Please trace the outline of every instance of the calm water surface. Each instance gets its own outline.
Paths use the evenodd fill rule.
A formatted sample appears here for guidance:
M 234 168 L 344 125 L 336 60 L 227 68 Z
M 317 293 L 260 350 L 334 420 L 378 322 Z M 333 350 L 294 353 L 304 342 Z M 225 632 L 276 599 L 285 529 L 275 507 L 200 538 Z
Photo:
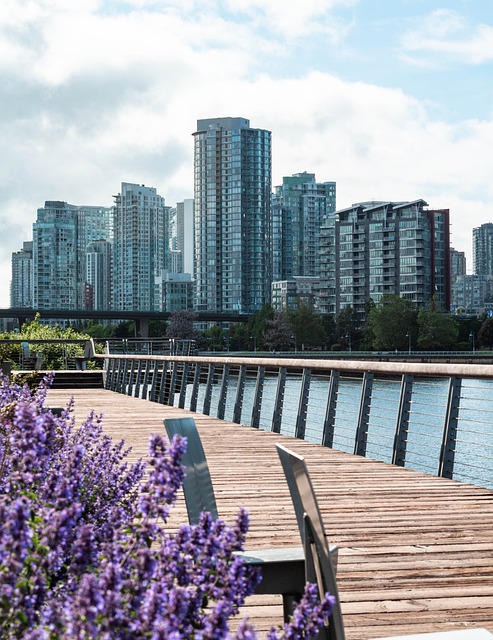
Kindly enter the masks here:
M 465 380 L 462 385 L 454 473 L 454 478 L 488 487 L 493 489 L 493 380 Z M 448 395 L 448 379 L 414 379 L 407 443 L 406 466 L 435 475 L 437 474 Z M 400 394 L 400 380 L 375 379 L 373 384 L 366 456 L 391 463 Z M 337 400 L 334 439 L 334 449 L 353 453 L 361 393 L 361 379 L 341 377 Z M 308 405 L 305 439 L 315 443 L 321 443 L 329 381 L 329 376 L 314 376 L 311 383 Z M 301 376 L 288 376 L 282 413 L 281 434 L 294 436 L 301 386 Z M 277 389 L 277 378 L 265 378 L 260 424 L 260 428 L 270 431 Z M 250 425 L 255 389 L 255 379 L 246 379 L 241 423 Z M 237 379 L 233 375 L 229 380 L 225 419 L 232 421 Z M 210 415 L 216 415 L 220 384 L 214 385 Z M 202 407 L 205 388 L 201 385 L 197 406 Z M 187 392 L 187 409 L 190 401 L 191 384 Z

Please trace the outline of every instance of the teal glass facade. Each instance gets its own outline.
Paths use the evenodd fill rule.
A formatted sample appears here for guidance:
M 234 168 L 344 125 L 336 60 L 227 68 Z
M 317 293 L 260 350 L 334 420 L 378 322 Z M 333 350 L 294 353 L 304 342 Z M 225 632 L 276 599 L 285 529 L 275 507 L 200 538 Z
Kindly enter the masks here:
M 12 275 L 10 293 L 10 306 L 17 308 L 29 308 L 33 306 L 33 241 L 28 241 L 23 243 L 23 249 L 12 254 Z
M 47 201 L 44 208 L 37 209 L 37 221 L 33 225 L 33 308 L 46 309 L 74 310 L 85 308 L 87 246 L 95 240 L 112 240 L 112 212 L 110 207 L 78 206 L 59 201 Z
M 314 174 L 304 172 L 283 178 L 283 184 L 275 188 L 272 207 L 273 219 L 272 245 L 273 249 L 273 281 L 286 280 L 296 276 L 319 277 L 321 268 L 320 255 L 321 251 L 320 240 L 320 232 L 328 217 L 334 214 L 336 207 L 336 182 L 317 183 Z
M 473 262 L 474 274 L 488 276 L 493 276 L 493 223 L 486 223 L 478 227 L 473 229 Z
M 158 194 L 155 188 L 131 183 L 121 183 L 121 193 L 115 196 L 114 218 L 113 283 L 113 306 L 115 310 L 151 310 L 160 311 L 162 306 L 155 279 L 165 270 L 169 245 L 169 208 L 165 206 L 164 198 Z
M 195 243 L 194 270 L 195 285 L 194 308 L 199 311 L 251 313 L 259 310 L 269 299 L 272 276 L 271 255 L 271 131 L 250 128 L 249 120 L 242 118 L 218 118 L 198 121 L 194 139 L 194 239 Z

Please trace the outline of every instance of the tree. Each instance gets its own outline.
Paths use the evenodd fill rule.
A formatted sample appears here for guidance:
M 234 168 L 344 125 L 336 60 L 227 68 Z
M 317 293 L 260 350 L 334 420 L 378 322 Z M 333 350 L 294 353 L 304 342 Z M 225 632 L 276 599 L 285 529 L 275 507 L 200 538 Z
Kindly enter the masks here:
M 322 320 L 320 315 L 316 313 L 313 304 L 309 302 L 302 302 L 296 309 L 288 313 L 288 319 L 295 337 L 298 345 L 304 350 L 304 346 L 319 346 L 324 344 L 326 340 L 326 336 Z
M 338 342 L 348 349 L 356 348 L 359 344 L 360 337 L 361 333 L 360 328 L 360 320 L 356 311 L 351 307 L 344 307 L 337 316 L 336 321 Z
M 332 314 L 324 314 L 321 316 L 321 320 L 325 336 L 326 344 L 329 347 L 336 342 L 337 338 L 337 327 L 335 319 Z
M 115 329 L 114 338 L 120 338 L 135 337 L 135 321 L 121 321 Z
M 180 310 L 170 313 L 168 325 L 166 331 L 166 337 L 182 339 L 197 340 L 202 336 L 195 328 L 194 323 L 196 320 L 196 315 L 192 312 L 188 310 Z
M 166 335 L 167 325 L 168 327 L 166 320 L 151 320 L 149 323 L 149 337 L 161 337 Z
M 246 323 L 235 323 L 230 326 L 230 349 L 233 351 L 246 351 L 250 349 L 252 345 L 251 333 Z
M 488 317 L 484 314 L 479 317 L 462 316 L 458 315 L 453 316 L 459 329 L 459 333 L 456 347 L 466 351 L 471 349 L 471 334 L 478 337 L 478 342 L 480 345 L 479 334 L 482 325 Z
M 453 317 L 440 311 L 421 309 L 418 314 L 417 320 L 419 332 L 417 343 L 419 348 L 424 349 L 437 350 L 455 347 L 459 333 L 458 325 Z
M 248 328 L 250 337 L 253 344 L 253 348 L 256 349 L 263 347 L 263 337 L 267 327 L 267 323 L 274 318 L 275 313 L 273 308 L 270 304 L 266 304 L 248 321 Z
M 227 336 L 227 332 L 222 329 L 220 325 L 212 325 L 209 329 L 204 332 L 204 336 L 207 344 L 207 349 L 213 351 L 222 351 L 224 348 L 225 340 Z
M 370 298 L 364 305 L 365 313 L 365 321 L 364 325 L 361 329 L 361 335 L 359 347 L 362 350 L 372 350 L 374 341 L 374 337 L 373 330 L 368 321 L 371 310 L 376 306 L 374 300 Z
M 284 312 L 278 312 L 272 320 L 268 320 L 263 337 L 264 342 L 268 348 L 277 351 L 290 349 L 293 343 L 291 326 L 286 313 Z
M 94 338 L 102 338 L 109 339 L 115 337 L 116 326 L 112 324 L 91 323 L 85 328 L 85 332 L 90 336 Z
M 493 348 L 493 317 L 487 317 L 484 321 L 479 330 L 477 335 L 478 337 L 478 342 L 481 347 Z
M 417 328 L 417 310 L 411 301 L 392 294 L 384 294 L 380 302 L 370 309 L 368 320 L 369 328 L 373 336 L 373 348 L 379 350 L 407 350 L 410 344 L 416 344 Z

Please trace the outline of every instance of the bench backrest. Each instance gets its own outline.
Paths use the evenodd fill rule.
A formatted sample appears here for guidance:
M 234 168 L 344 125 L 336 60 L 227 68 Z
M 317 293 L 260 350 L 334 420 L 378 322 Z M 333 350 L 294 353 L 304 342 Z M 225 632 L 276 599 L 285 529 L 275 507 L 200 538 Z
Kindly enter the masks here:
M 197 523 L 203 511 L 210 512 L 214 519 L 218 519 L 217 507 L 210 473 L 200 437 L 193 418 L 166 418 L 163 422 L 170 441 L 175 434 L 177 434 L 187 438 L 187 448 L 181 462 L 186 467 L 186 475 L 183 484 L 183 489 L 190 524 Z

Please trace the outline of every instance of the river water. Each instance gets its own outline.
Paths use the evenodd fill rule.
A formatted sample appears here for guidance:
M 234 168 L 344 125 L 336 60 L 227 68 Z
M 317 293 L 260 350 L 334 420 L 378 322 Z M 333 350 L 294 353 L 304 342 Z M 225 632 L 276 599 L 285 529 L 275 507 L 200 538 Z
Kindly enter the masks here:
M 453 478 L 493 489 L 493 380 L 465 379 L 462 385 Z M 449 386 L 448 379 L 414 379 L 410 417 L 407 430 L 406 467 L 437 475 Z M 366 456 L 391 463 L 401 386 L 400 380 L 374 379 L 372 392 Z M 337 398 L 333 449 L 354 453 L 356 429 L 358 421 L 361 393 L 361 379 L 341 376 Z M 321 443 L 328 391 L 329 376 L 312 377 L 307 412 L 305 439 L 315 443 Z M 281 434 L 294 436 L 301 388 L 301 376 L 294 375 L 287 378 L 283 404 Z M 277 387 L 277 378 L 265 377 L 260 429 L 271 430 Z M 246 379 L 241 422 L 250 426 L 255 389 L 255 379 Z M 228 385 L 225 419 L 232 421 L 237 379 L 231 375 Z M 210 414 L 216 416 L 220 384 L 214 385 Z M 197 407 L 201 409 L 205 390 L 201 384 Z M 191 385 L 187 392 L 186 408 L 189 408 Z

